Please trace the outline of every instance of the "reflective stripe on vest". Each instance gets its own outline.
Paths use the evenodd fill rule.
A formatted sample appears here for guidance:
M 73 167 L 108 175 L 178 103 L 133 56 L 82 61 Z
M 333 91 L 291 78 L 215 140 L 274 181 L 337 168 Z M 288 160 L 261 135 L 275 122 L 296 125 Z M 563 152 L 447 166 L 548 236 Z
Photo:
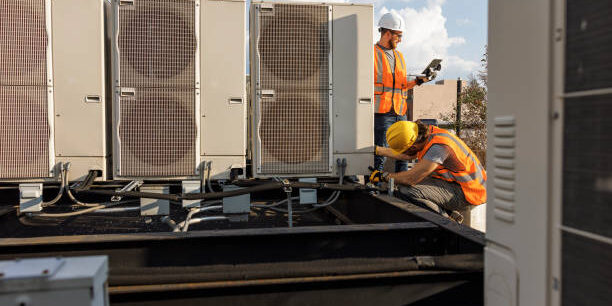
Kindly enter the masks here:
M 394 50 L 395 60 L 395 70 L 392 72 L 390 68 L 390 64 L 384 51 L 379 46 L 375 45 L 374 51 L 375 61 L 374 81 L 375 103 L 375 111 L 378 113 L 389 113 L 392 109 L 399 115 L 404 115 L 407 109 L 406 100 L 408 92 L 407 75 L 403 55 L 399 52 Z M 395 85 L 394 82 L 394 75 L 395 77 Z
M 458 183 L 461 187 L 467 201 L 472 204 L 478 205 L 486 202 L 486 172 L 484 168 L 470 149 L 459 138 L 445 130 L 430 125 L 430 135 L 424 148 L 416 155 L 421 160 L 432 144 L 443 144 L 450 148 L 459 162 L 463 165 L 464 170 L 455 172 L 445 168 L 441 165 L 432 173 L 432 177 L 440 178 L 441 179 Z

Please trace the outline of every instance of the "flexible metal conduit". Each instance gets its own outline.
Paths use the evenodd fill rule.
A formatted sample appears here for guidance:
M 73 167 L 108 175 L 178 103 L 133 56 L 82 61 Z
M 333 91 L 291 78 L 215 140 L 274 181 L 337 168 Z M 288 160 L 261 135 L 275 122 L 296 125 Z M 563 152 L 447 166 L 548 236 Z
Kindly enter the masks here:
M 44 202 L 40 205 L 43 207 L 46 207 L 54 204 L 58 202 L 61 198 L 63 194 L 65 187 L 65 176 L 67 176 L 65 173 L 65 168 L 62 162 L 59 162 L 58 166 L 60 170 L 60 185 L 59 190 L 55 198 L 48 202 Z
M 174 229 L 174 231 L 178 231 L 182 230 L 183 232 L 187 232 L 189 227 L 192 216 L 198 213 L 201 213 L 207 211 L 222 209 L 224 207 L 221 205 L 216 205 L 214 206 L 209 206 L 197 208 L 190 211 L 184 221 L 178 224 L 177 228 Z
M 183 232 L 187 232 L 190 224 L 195 224 L 208 221 L 226 220 L 229 218 L 225 216 L 208 216 L 210 217 L 205 217 L 192 219 L 187 223 L 185 225 L 185 229 L 184 227 Z M 173 231 L 177 231 L 176 229 Z

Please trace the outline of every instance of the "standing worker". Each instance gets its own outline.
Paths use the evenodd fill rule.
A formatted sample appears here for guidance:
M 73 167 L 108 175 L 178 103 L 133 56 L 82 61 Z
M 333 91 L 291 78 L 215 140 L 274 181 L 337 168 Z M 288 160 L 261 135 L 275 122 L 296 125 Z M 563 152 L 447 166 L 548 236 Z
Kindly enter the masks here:
M 401 40 L 405 21 L 394 11 L 383 15 L 380 19 L 378 25 L 381 39 L 374 45 L 374 59 L 375 63 L 374 70 L 375 113 L 374 134 L 376 146 L 386 147 L 385 133 L 392 124 L 399 121 L 406 121 L 408 90 L 428 80 L 427 78 L 420 77 L 413 81 L 408 82 L 406 67 L 403 55 L 396 49 Z M 373 167 L 382 172 L 386 158 L 376 154 Z M 397 160 L 395 167 L 396 172 L 408 170 L 408 162 Z
M 486 202 L 486 172 L 477 157 L 463 141 L 449 131 L 433 126 L 428 126 L 420 122 L 400 121 L 390 126 L 386 134 L 386 139 L 390 148 L 376 147 L 377 154 L 401 160 L 420 159 L 411 170 L 393 173 L 387 173 L 374 169 L 370 177 L 371 182 L 387 181 L 392 178 L 399 187 L 399 197 L 412 203 L 427 207 L 443 215 L 450 214 L 451 218 L 459 222 L 463 222 L 463 217 L 459 211 L 468 210 L 475 206 Z

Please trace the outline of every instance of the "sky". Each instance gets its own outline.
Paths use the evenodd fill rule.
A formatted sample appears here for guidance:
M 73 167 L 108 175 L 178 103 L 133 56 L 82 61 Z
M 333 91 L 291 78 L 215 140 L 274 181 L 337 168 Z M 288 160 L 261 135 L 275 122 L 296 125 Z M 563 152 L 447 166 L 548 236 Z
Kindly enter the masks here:
M 462 78 L 467 79 L 473 74 L 477 74 L 482 68 L 480 59 L 484 53 L 487 42 L 487 0 L 330 0 L 324 2 L 374 3 L 374 31 L 373 44 L 378 40 L 379 36 L 376 25 L 381 15 L 393 10 L 402 16 L 406 23 L 406 29 L 398 48 L 404 55 L 409 74 L 420 73 L 427 64 L 434 58 L 442 58 L 442 71 L 438 73 L 438 80 Z M 294 0 L 292 2 L 313 2 L 313 0 Z

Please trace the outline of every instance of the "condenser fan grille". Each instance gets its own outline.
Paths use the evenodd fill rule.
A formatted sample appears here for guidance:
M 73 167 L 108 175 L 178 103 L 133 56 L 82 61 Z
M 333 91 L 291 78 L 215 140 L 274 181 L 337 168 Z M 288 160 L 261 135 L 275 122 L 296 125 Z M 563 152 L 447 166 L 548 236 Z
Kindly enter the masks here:
M 51 133 L 49 119 L 48 95 L 47 64 L 48 37 L 47 32 L 45 0 L 11 0 L 9 1 L 0 1 L 0 178 L 41 178 L 50 176 L 50 137 Z
M 324 173 L 329 172 L 329 92 L 325 90 L 312 91 L 312 90 L 296 92 L 279 92 L 274 99 L 261 99 L 261 109 L 263 113 L 260 128 L 260 134 L 262 146 L 262 172 L 278 174 L 313 173 Z
M 329 89 L 329 57 L 330 53 L 329 32 L 329 15 L 328 6 L 312 5 L 301 5 L 275 4 L 273 14 L 265 14 L 260 17 L 261 23 L 259 34 L 260 35 L 258 49 L 261 61 L 261 88 L 272 88 L 277 90 L 294 88 L 307 89 Z
M 118 40 L 120 67 L 120 81 L 122 87 L 186 87 L 195 88 L 195 60 L 197 45 L 195 30 L 195 2 L 191 0 L 148 0 L 144 1 L 134 1 L 134 5 L 120 5 L 119 31 Z
M 118 3 L 119 7 L 117 46 L 119 57 L 118 103 L 119 117 L 117 122 L 120 165 L 117 175 L 123 177 L 171 177 L 194 176 L 198 161 L 196 157 L 197 151 L 196 82 L 196 55 L 198 48 L 196 34 L 196 4 L 194 0 L 139 0 L 129 3 Z M 133 96 L 124 92 L 135 92 Z
M 7 0 L 0 2 L 0 85 L 32 85 L 47 86 L 47 66 L 46 55 L 48 40 L 46 29 L 45 0 Z
M 49 176 L 49 143 L 50 131 L 48 118 L 47 87 L 19 86 L 0 86 L 0 178 L 33 178 Z
M 258 34 L 257 41 L 259 74 L 258 89 L 260 93 L 273 92 L 273 96 L 262 94 L 258 100 L 259 121 L 257 128 L 259 145 L 258 172 L 265 175 L 285 175 L 322 174 L 330 172 L 330 88 L 329 80 L 330 62 L 329 6 L 319 5 L 274 4 L 273 6 L 260 6 L 258 13 Z
M 195 96 L 193 90 L 159 89 L 138 89 L 134 96 L 120 98 L 120 114 L 119 133 L 121 152 L 121 176 L 142 176 L 146 177 L 163 176 L 181 176 L 194 175 L 196 135 L 196 125 L 194 115 Z

